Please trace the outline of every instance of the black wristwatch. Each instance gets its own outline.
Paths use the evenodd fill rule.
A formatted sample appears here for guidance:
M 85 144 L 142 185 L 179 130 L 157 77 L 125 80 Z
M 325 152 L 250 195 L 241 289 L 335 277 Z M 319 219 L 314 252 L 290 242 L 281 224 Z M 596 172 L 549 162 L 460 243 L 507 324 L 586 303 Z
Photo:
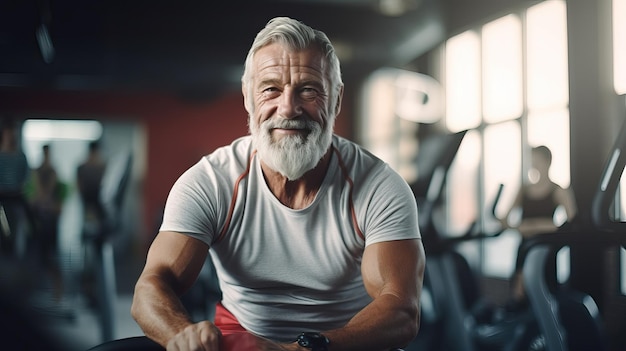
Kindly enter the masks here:
M 313 351 L 327 351 L 330 343 L 329 339 L 323 335 L 317 332 L 303 332 L 298 336 L 296 340 L 299 345 L 306 348 L 310 349 Z

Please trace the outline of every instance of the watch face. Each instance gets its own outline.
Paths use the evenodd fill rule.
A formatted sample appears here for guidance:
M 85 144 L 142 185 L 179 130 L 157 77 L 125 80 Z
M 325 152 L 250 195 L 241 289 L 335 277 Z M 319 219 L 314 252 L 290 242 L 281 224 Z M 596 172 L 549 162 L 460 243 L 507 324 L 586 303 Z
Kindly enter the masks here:
M 298 336 L 297 341 L 300 346 L 308 348 L 314 351 L 328 351 L 329 340 L 323 335 L 319 333 L 313 332 L 304 332 Z

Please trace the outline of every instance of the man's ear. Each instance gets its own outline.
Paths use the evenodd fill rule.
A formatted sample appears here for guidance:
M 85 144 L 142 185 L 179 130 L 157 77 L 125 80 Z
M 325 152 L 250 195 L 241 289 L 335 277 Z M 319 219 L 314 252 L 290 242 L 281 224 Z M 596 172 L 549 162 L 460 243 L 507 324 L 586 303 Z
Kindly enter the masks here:
M 341 110 L 342 99 L 343 95 L 344 87 L 345 86 L 341 85 L 337 94 L 336 104 L 335 107 L 335 116 L 338 116 Z
M 243 82 L 242 85 L 242 93 L 244 100 L 244 107 L 248 113 L 249 114 L 251 113 L 250 109 L 248 107 L 248 103 L 249 103 L 248 99 L 247 88 L 245 84 Z

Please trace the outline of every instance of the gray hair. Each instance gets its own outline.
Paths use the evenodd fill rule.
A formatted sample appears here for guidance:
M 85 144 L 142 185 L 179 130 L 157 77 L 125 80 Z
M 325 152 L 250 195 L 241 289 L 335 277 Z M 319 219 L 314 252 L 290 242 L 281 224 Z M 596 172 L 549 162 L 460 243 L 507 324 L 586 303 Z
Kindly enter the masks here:
M 247 86 L 246 94 L 250 95 L 252 91 L 252 86 L 251 81 L 252 77 L 251 68 L 254 55 L 258 50 L 272 43 L 279 43 L 294 51 L 298 51 L 313 47 L 319 48 L 326 59 L 328 64 L 327 78 L 331 85 L 331 90 L 329 94 L 330 101 L 333 107 L 337 100 L 340 89 L 343 84 L 341 74 L 340 63 L 333 46 L 326 34 L 319 30 L 314 29 L 297 20 L 286 17 L 277 17 L 270 20 L 262 30 L 257 35 L 248 53 L 245 61 L 244 72 L 242 76 L 242 83 Z M 246 106 L 249 111 L 253 111 L 252 106 Z M 248 104 L 252 104 L 252 99 L 248 99 Z

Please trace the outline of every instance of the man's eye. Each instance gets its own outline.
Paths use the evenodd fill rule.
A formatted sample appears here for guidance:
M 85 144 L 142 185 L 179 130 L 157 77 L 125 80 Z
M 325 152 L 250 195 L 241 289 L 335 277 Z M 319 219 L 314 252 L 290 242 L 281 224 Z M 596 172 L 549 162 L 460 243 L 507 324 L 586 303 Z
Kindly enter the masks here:
M 269 87 L 262 90 L 264 96 L 265 95 L 267 97 L 274 97 L 278 95 L 279 94 L 279 90 L 277 88 L 273 87 Z
M 303 88 L 301 91 L 301 96 L 304 98 L 314 98 L 318 96 L 318 93 L 317 89 L 311 88 Z

